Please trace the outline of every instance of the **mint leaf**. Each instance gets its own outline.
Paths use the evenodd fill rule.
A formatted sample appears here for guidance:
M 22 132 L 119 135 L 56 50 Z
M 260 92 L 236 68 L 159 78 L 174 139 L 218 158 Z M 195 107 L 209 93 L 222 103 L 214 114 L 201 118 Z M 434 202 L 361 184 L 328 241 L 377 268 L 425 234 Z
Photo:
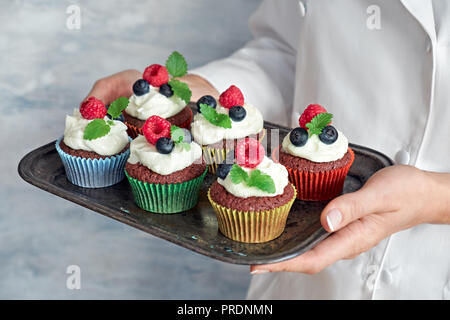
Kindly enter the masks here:
M 180 77 L 184 76 L 187 72 L 188 67 L 184 57 L 178 52 L 174 51 L 168 58 L 166 61 L 166 67 L 168 72 L 174 77 Z
M 316 134 L 318 135 L 321 134 L 323 129 L 330 123 L 333 116 L 331 113 L 320 113 L 315 116 L 310 122 L 306 124 L 307 129 L 308 127 L 308 132 L 309 136 Z
M 235 184 L 238 184 L 242 182 L 246 182 L 248 179 L 248 175 L 246 171 L 245 171 L 239 166 L 235 164 L 233 164 L 232 168 L 229 173 L 231 181 Z
M 170 131 L 171 133 L 171 138 L 176 144 L 179 143 L 183 142 L 184 138 L 184 131 L 180 128 L 174 125 L 171 125 Z
M 93 140 L 102 137 L 106 135 L 110 132 L 110 125 L 103 119 L 93 119 L 85 128 L 83 138 L 86 140 Z
M 275 185 L 273 180 L 269 175 L 265 174 L 263 174 L 260 170 L 256 169 L 251 172 L 251 173 L 249 178 L 247 182 L 247 185 L 251 187 L 255 187 L 259 189 L 268 193 L 275 193 L 276 190 Z
M 120 97 L 111 103 L 109 107 L 107 113 L 112 117 L 110 118 L 114 119 L 120 116 L 123 110 L 127 107 L 129 103 L 129 99 L 126 97 Z
M 187 105 L 190 101 L 192 94 L 192 93 L 187 84 L 178 80 L 173 79 L 168 82 L 170 86 L 175 95 L 184 100 Z
M 189 143 L 183 142 L 179 142 L 181 143 L 178 143 L 181 147 L 187 151 L 189 151 L 191 148 L 191 144 Z
M 200 111 L 207 121 L 216 126 L 217 126 L 225 128 L 231 128 L 231 121 L 230 117 L 226 114 L 222 114 L 217 112 L 216 109 L 215 109 L 210 106 L 206 104 L 200 104 Z

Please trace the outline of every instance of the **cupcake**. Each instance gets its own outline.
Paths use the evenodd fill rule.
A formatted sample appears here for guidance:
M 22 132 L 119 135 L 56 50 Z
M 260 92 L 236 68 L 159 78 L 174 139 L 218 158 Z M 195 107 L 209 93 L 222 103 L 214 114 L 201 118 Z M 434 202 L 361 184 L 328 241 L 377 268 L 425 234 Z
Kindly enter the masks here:
M 191 131 L 195 141 L 201 145 L 203 150 L 205 159 L 208 165 L 208 170 L 214 174 L 216 171 L 217 165 L 223 162 L 229 152 L 235 149 L 238 140 L 246 137 L 250 137 L 262 141 L 265 132 L 263 128 L 264 123 L 262 115 L 259 110 L 250 104 L 245 102 L 243 94 L 236 86 L 232 85 L 225 91 L 221 94 L 218 103 L 213 97 L 208 95 L 200 98 L 197 102 L 197 113 L 194 117 L 191 127 Z
M 208 198 L 216 213 L 220 232 L 225 236 L 236 241 L 248 243 L 260 243 L 272 240 L 281 235 L 284 230 L 290 209 L 296 197 L 296 191 L 293 185 L 289 182 L 286 168 L 266 157 L 264 148 L 256 139 L 246 138 L 239 141 L 236 148 L 236 158 L 235 163 L 220 163 L 216 172 L 218 179 L 213 183 L 208 191 Z
M 64 136 L 58 139 L 56 143 L 56 149 L 64 165 L 67 178 L 72 183 L 78 186 L 88 188 L 95 188 L 106 187 L 120 182 L 124 177 L 124 169 L 129 153 L 129 138 L 127 134 L 127 127 L 120 121 L 115 120 L 121 113 L 128 103 L 128 99 L 124 97 L 118 99 L 112 103 L 107 110 L 103 102 L 93 97 L 91 97 L 82 103 L 79 110 L 75 109 L 72 115 L 66 115 Z
M 175 79 L 187 74 L 187 65 L 183 56 L 179 53 L 175 51 L 169 57 L 166 62 L 166 66 L 155 64 L 148 66 L 143 73 L 143 78 L 136 81 L 133 86 L 133 95 L 129 98 L 130 102 L 123 114 L 128 130 L 129 135 L 133 138 L 142 133 L 142 128 L 148 118 L 154 115 L 160 116 L 176 126 L 189 129 L 192 118 L 192 111 L 188 105 L 191 97 L 191 92 L 187 84 Z
M 144 210 L 157 213 L 175 213 L 189 210 L 197 204 L 199 191 L 207 171 L 206 166 L 203 160 L 201 147 L 193 141 L 189 131 L 171 124 L 166 120 L 158 116 L 151 116 L 142 127 L 144 135 L 140 135 L 130 143 L 130 156 L 125 168 L 125 173 L 130 183 L 135 203 Z
M 319 105 L 309 105 L 302 114 L 299 120 L 300 127 L 293 129 L 283 140 L 281 148 L 274 150 L 273 159 L 278 159 L 279 162 L 286 167 L 289 173 L 289 180 L 297 187 L 297 199 L 312 201 L 329 200 L 341 194 L 343 190 L 344 182 L 350 167 L 354 160 L 354 153 L 348 145 L 348 141 L 344 134 L 331 125 L 332 114 L 328 113 L 324 108 Z

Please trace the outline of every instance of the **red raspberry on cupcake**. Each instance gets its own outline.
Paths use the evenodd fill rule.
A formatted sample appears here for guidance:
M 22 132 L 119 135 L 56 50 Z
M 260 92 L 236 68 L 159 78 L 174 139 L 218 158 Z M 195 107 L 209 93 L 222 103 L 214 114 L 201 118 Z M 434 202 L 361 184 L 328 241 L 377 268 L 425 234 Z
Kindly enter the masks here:
M 260 164 L 263 160 L 265 155 L 265 150 L 261 143 L 255 139 L 251 138 L 246 138 L 239 141 L 237 145 L 235 153 L 236 155 L 236 161 L 238 165 L 248 168 L 254 168 Z
M 107 113 L 107 110 L 105 106 L 101 100 L 97 99 L 94 97 L 90 97 L 80 105 L 80 112 L 83 118 L 88 120 L 97 119 L 101 119 L 105 117 Z
M 233 107 L 234 106 L 243 106 L 244 104 L 244 97 L 242 93 L 239 88 L 232 84 L 229 88 L 220 95 L 219 100 L 220 104 L 224 107 L 229 109 Z
M 317 115 L 321 113 L 327 113 L 327 110 L 320 105 L 316 104 L 311 104 L 306 108 L 302 114 L 299 119 L 299 124 L 301 128 L 307 129 L 306 124 L 310 122 Z M 332 122 L 330 121 L 329 125 Z
M 142 129 L 145 137 L 150 144 L 156 145 L 157 140 L 163 137 L 170 138 L 170 133 L 171 123 L 165 119 L 161 117 L 155 115 L 148 118 L 145 123 Z
M 143 74 L 143 79 L 147 81 L 148 83 L 154 87 L 159 87 L 164 84 L 166 84 L 169 80 L 169 74 L 167 68 L 161 65 L 157 64 L 152 64 L 146 68 Z

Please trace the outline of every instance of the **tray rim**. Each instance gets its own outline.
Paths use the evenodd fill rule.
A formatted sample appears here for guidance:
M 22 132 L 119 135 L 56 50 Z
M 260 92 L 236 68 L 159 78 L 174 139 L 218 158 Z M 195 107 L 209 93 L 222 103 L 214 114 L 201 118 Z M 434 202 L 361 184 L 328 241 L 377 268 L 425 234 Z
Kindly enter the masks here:
M 247 261 L 238 262 L 230 256 L 216 255 L 211 255 L 207 249 L 193 245 L 193 243 L 184 241 L 173 236 L 169 233 L 152 225 L 146 225 L 145 228 L 140 224 L 132 219 L 126 219 L 127 215 L 117 215 L 118 209 L 113 209 L 107 206 L 94 202 L 89 202 L 90 198 L 88 196 L 80 194 L 77 199 L 71 198 L 67 193 L 61 192 L 62 189 L 33 177 L 25 170 L 26 164 L 32 162 L 33 156 L 39 151 L 45 150 L 47 152 L 55 148 L 56 139 L 29 152 L 22 157 L 18 165 L 18 174 L 23 180 L 36 187 L 59 197 L 88 209 L 99 213 L 107 217 L 128 225 L 153 236 L 157 237 L 213 259 L 229 263 L 240 265 L 246 265 L 274 263 L 284 261 L 295 257 L 309 250 L 330 235 L 322 226 L 313 233 L 304 241 L 304 245 L 299 247 L 295 247 L 290 250 L 285 251 L 278 257 L 273 257 L 266 259 L 270 261 L 248 259 Z M 360 145 L 349 143 L 350 147 L 355 149 L 362 154 L 367 154 L 376 155 L 385 167 L 395 164 L 391 159 L 379 151 Z M 264 128 L 273 128 L 287 130 L 291 130 L 291 128 L 264 121 Z

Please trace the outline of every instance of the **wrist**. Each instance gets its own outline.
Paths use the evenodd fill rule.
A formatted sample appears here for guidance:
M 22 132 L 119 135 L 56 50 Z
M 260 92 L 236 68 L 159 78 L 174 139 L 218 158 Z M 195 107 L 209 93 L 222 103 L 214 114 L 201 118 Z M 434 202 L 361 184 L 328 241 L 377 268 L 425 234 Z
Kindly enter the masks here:
M 441 173 L 425 171 L 427 178 L 430 182 L 430 187 L 429 191 L 430 196 L 429 199 L 430 204 L 431 214 L 427 222 L 434 224 L 450 224 L 450 173 Z

